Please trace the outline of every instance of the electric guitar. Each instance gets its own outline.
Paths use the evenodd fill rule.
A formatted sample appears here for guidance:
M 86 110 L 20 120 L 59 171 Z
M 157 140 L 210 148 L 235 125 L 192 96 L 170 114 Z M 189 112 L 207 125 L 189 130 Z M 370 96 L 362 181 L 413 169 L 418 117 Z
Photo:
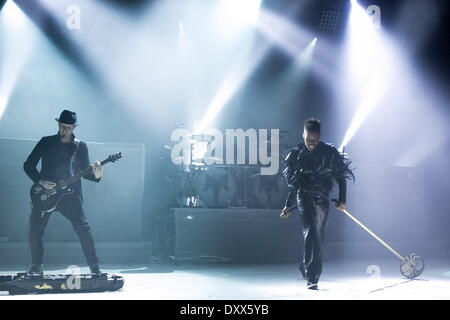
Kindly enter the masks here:
M 42 214 L 54 211 L 59 203 L 63 196 L 73 193 L 73 190 L 69 186 L 76 181 L 93 170 L 93 167 L 89 166 L 89 167 L 81 171 L 76 174 L 65 179 L 60 180 L 53 189 L 47 189 L 42 186 L 38 183 L 33 184 L 30 190 L 30 196 L 33 209 L 34 209 L 42 213 Z M 105 159 L 101 163 L 102 166 L 109 162 L 116 162 L 122 157 L 121 152 L 114 154 L 110 155 Z

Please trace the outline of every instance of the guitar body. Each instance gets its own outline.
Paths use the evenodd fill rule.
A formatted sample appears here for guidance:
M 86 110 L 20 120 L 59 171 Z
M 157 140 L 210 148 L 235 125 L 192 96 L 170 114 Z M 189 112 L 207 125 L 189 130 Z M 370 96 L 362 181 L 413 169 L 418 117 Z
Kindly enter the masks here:
M 33 184 L 30 190 L 30 196 L 33 209 L 38 211 L 42 213 L 45 213 L 54 211 L 61 200 L 65 195 L 73 193 L 73 190 L 69 187 L 72 183 L 78 180 L 87 173 L 92 172 L 92 168 L 90 165 L 89 167 L 79 172 L 73 176 L 69 177 L 58 182 L 54 188 L 50 190 L 46 189 L 38 183 Z M 102 166 L 105 164 L 110 162 L 113 163 L 117 161 L 122 157 L 121 152 L 117 153 L 109 156 L 100 163 Z
M 49 190 L 46 189 L 39 184 L 35 182 L 32 186 L 30 190 L 30 196 L 33 208 L 34 209 L 42 213 L 45 213 L 54 211 L 59 203 L 63 196 L 74 192 L 69 188 L 64 189 L 56 188 Z

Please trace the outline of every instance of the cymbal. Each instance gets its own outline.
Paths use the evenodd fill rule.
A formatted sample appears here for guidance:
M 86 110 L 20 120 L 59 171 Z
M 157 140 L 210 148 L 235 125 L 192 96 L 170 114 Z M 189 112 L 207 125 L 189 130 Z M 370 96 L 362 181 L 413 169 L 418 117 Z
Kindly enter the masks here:
M 196 142 L 209 142 L 213 136 L 214 135 L 208 134 L 189 134 L 188 137 L 192 140 Z
M 204 160 L 209 160 L 219 162 L 224 162 L 224 159 L 223 158 L 213 157 L 204 157 Z

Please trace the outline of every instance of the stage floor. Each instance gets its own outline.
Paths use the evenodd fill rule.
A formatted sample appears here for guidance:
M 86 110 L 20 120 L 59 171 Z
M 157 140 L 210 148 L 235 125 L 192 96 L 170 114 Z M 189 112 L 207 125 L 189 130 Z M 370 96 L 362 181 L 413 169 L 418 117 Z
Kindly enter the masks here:
M 36 295 L 21 295 L 11 296 L 4 292 L 0 292 L 0 300 L 13 299 L 113 299 L 126 300 L 130 299 L 165 300 L 259 300 L 342 299 L 422 299 L 450 299 L 450 261 L 439 260 L 427 261 L 424 273 L 417 279 L 411 280 L 404 278 L 399 272 L 399 260 L 374 261 L 338 260 L 325 262 L 318 291 L 306 289 L 306 281 L 301 278 L 295 263 L 267 264 L 187 263 L 157 263 L 125 265 L 102 265 L 102 271 L 122 275 L 125 280 L 124 287 L 120 291 L 103 293 L 46 294 Z M 0 266 L 0 274 L 14 274 L 24 271 L 22 267 Z M 44 274 L 58 274 L 67 273 L 64 266 L 47 266 Z M 88 268 L 82 267 L 80 273 L 88 273 Z

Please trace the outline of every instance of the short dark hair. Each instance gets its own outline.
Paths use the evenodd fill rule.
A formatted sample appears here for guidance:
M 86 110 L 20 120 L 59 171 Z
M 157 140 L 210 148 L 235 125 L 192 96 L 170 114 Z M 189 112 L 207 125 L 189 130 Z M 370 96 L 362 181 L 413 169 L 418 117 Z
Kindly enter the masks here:
M 308 132 L 316 132 L 320 133 L 321 123 L 319 119 L 314 118 L 310 118 L 304 122 L 304 129 Z

